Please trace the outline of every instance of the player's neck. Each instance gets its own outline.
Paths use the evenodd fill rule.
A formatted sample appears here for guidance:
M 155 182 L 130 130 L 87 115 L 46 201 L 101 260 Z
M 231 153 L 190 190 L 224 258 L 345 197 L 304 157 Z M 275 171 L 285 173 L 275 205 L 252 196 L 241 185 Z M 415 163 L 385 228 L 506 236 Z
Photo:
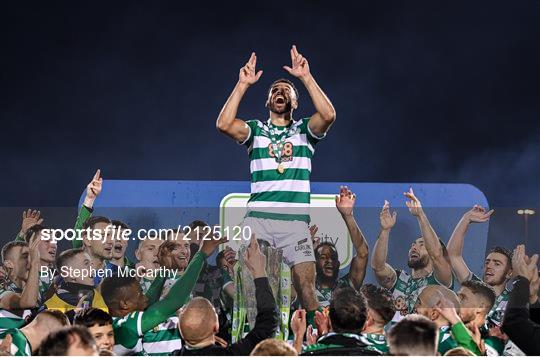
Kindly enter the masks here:
M 425 267 L 420 269 L 415 269 L 413 268 L 411 272 L 411 275 L 414 279 L 423 278 L 429 275 L 432 271 L 429 267 Z
M 92 262 L 92 265 L 96 271 L 97 270 L 104 269 L 105 267 L 105 261 L 103 258 L 90 254 L 90 258 Z
M 196 343 L 190 343 L 186 341 L 186 346 L 187 346 L 191 349 L 199 349 L 211 346 L 215 344 L 214 334 L 206 339 L 205 339 Z
M 23 280 L 16 276 L 12 276 L 14 277 L 10 277 L 9 279 L 17 288 L 22 289 L 24 288 L 25 282 Z
M 377 324 L 373 324 L 365 328 L 362 332 L 364 334 L 377 334 L 381 335 L 384 334 L 384 326 L 381 326 Z
M 291 112 L 287 113 L 279 114 L 272 112 L 270 112 L 270 117 L 271 123 L 277 126 L 287 126 L 290 122 L 292 118 L 292 114 Z
M 506 280 L 503 284 L 495 285 L 490 286 L 492 287 L 497 297 L 502 294 L 506 287 Z
M 111 263 L 119 267 L 119 268 L 123 268 L 125 264 L 125 261 L 123 255 L 122 257 L 115 259 L 114 258 L 110 260 Z
M 47 335 L 35 328 L 35 325 L 29 325 L 20 329 L 21 333 L 25 336 L 29 343 L 32 348 L 37 350 L 37 346 L 39 346 L 43 340 Z M 38 351 L 31 351 L 35 353 Z

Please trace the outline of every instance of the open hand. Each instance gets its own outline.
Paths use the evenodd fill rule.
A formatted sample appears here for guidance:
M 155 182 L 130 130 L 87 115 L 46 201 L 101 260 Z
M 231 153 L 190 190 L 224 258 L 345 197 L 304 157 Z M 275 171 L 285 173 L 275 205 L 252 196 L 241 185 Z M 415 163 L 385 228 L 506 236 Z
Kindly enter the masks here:
M 527 257 L 525 253 L 525 245 L 518 245 L 513 253 L 512 260 L 512 266 L 514 274 L 517 276 L 521 275 L 522 276 L 531 282 L 533 282 L 536 277 L 537 279 L 538 273 L 537 265 L 538 259 L 538 254 L 533 255 L 531 258 Z
M 490 218 L 494 211 L 493 209 L 487 212 L 486 213 L 486 209 L 481 206 L 477 205 L 475 205 L 472 209 L 465 213 L 464 216 L 469 222 L 470 223 L 482 223 L 487 222 Z
M 423 212 L 422 207 L 420 200 L 416 197 L 413 191 L 412 186 L 408 192 L 404 192 L 404 196 L 408 198 L 409 200 L 410 201 L 406 201 L 406 205 L 409 209 L 410 213 L 414 216 L 418 217 Z
M 339 195 L 337 195 L 335 199 L 336 203 L 336 207 L 342 216 L 348 216 L 352 215 L 356 199 L 356 195 L 351 191 L 349 190 L 347 186 L 341 186 Z
M 397 216 L 397 212 L 395 211 L 391 213 L 390 212 L 390 207 L 389 202 L 385 199 L 384 204 L 384 205 L 380 213 L 380 221 L 381 229 L 384 230 L 389 230 L 393 228 L 396 223 Z
M 41 224 L 43 222 L 43 218 L 41 218 L 41 212 L 39 211 L 28 209 L 27 211 L 23 211 L 22 218 L 21 231 L 20 231 L 22 235 L 25 235 L 29 228 L 30 228 L 35 225 Z

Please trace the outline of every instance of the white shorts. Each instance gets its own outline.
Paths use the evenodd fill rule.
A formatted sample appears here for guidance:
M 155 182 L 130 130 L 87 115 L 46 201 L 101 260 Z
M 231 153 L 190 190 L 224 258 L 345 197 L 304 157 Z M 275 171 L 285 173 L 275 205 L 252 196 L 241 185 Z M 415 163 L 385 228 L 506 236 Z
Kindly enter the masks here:
M 261 239 L 268 242 L 271 247 L 282 250 L 284 261 L 289 267 L 305 262 L 315 262 L 313 246 L 307 222 L 297 220 L 293 221 L 279 220 L 250 217 L 245 217 L 242 226 L 249 226 L 256 239 Z M 247 242 L 242 244 L 249 244 Z

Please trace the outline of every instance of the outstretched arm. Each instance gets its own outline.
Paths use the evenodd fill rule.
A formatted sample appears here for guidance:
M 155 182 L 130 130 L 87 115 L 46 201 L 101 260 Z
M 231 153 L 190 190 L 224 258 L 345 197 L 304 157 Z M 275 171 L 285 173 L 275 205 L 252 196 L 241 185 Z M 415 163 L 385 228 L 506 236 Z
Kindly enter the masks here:
M 390 213 L 389 202 L 385 201 L 383 208 L 380 214 L 380 218 L 381 230 L 378 238 L 375 244 L 371 262 L 371 266 L 378 281 L 381 286 L 387 289 L 391 289 L 395 284 L 397 276 L 394 268 L 387 263 L 387 258 L 389 234 L 391 229 L 396 224 L 397 212 Z
M 452 268 L 459 282 L 462 283 L 467 280 L 473 275 L 463 258 L 462 254 L 465 235 L 470 224 L 474 222 L 478 223 L 483 222 L 487 222 L 493 212 L 493 209 L 486 213 L 485 209 L 483 207 L 475 205 L 470 211 L 466 212 L 456 226 L 448 243 L 448 247 L 447 248 Z
M 81 230 L 84 224 L 92 215 L 94 202 L 102 191 L 102 187 L 103 179 L 101 175 L 100 169 L 98 169 L 95 174 L 91 181 L 87 186 L 86 195 L 82 205 L 79 211 L 75 225 L 75 232 Z M 76 239 L 72 239 L 72 248 L 81 248 L 83 245 L 82 240 Z
M 326 133 L 336 118 L 336 112 L 331 102 L 319 86 L 313 77 L 310 71 L 307 59 L 300 54 L 294 44 L 291 49 L 291 54 L 292 68 L 287 66 L 282 66 L 290 74 L 300 79 L 306 88 L 312 100 L 316 110 L 316 113 L 312 115 L 309 121 L 309 129 L 315 136 L 320 137 Z
M 255 84 L 262 75 L 262 71 L 255 72 L 257 58 L 254 52 L 244 67 L 240 68 L 239 80 L 222 109 L 217 120 L 216 125 L 217 129 L 228 136 L 241 143 L 245 142 L 249 138 L 250 130 L 246 123 L 243 120 L 236 118 L 237 113 L 240 102 L 250 85 Z
M 35 225 L 40 225 L 43 221 L 40 211 L 28 209 L 27 211 L 23 211 L 22 218 L 21 230 L 17 235 L 15 239 L 16 240 L 24 241 L 28 229 Z
M 198 253 L 196 253 L 191 261 L 188 265 L 184 273 L 173 285 L 166 296 L 161 300 L 148 307 L 142 318 L 141 326 L 143 334 L 161 323 L 165 321 L 179 309 L 188 301 L 190 294 L 197 281 L 205 261 L 213 252 L 219 244 L 225 242 L 226 239 L 217 240 L 213 239 L 204 241 Z
M 34 233 L 30 240 L 29 252 L 30 266 L 28 274 L 28 278 L 22 291 L 20 294 L 13 292 L 6 292 L 0 299 L 0 308 L 8 310 L 27 309 L 35 308 L 38 304 L 39 296 L 39 290 L 40 258 L 38 246 L 39 246 L 40 240 Z
M 336 206 L 342 217 L 347 227 L 352 242 L 355 249 L 356 255 L 352 260 L 350 268 L 350 279 L 355 289 L 359 290 L 365 277 L 367 263 L 369 255 L 369 248 L 367 242 L 354 217 L 353 210 L 357 196 L 349 190 L 347 186 L 341 186 L 340 193 L 336 198 Z
M 435 277 L 440 282 L 446 286 L 450 286 L 452 282 L 452 270 L 450 265 L 444 256 L 441 244 L 424 211 L 423 210 L 420 202 L 414 193 L 411 187 L 410 190 L 404 194 L 409 200 L 406 204 L 411 214 L 417 218 L 426 249 L 433 263 Z

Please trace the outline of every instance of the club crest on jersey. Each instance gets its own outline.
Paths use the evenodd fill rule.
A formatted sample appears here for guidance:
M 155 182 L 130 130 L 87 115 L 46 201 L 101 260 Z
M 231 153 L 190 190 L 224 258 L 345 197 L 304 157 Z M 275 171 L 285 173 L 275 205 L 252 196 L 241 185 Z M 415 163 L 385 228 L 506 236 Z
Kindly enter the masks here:
M 293 160 L 293 151 L 294 147 L 292 143 L 290 142 L 285 142 L 283 146 L 281 158 L 281 162 L 288 162 Z M 275 154 L 271 144 L 269 144 L 268 147 L 270 157 L 275 158 Z

